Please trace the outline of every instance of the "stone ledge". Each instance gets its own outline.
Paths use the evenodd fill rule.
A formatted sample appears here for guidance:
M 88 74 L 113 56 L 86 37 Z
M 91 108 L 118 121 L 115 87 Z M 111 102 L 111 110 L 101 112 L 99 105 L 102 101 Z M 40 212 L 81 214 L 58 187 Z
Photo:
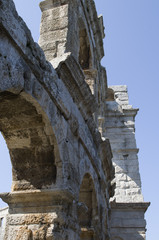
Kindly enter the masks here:
M 130 105 L 125 105 L 125 106 L 118 104 L 118 107 L 116 106 L 114 107 L 115 104 L 112 105 L 112 110 L 111 108 L 111 104 L 108 100 L 108 102 L 106 102 L 107 113 L 104 115 L 107 117 L 120 117 L 124 116 L 125 117 L 130 116 L 134 116 L 132 117 L 136 116 L 139 110 L 138 108 L 135 109 L 131 107 L 132 106 Z M 130 106 L 130 107 L 131 108 L 127 108 L 127 106 Z M 117 105 L 117 102 L 115 102 L 116 104 Z
M 137 148 L 124 148 L 126 149 L 122 149 L 116 150 L 114 148 L 113 152 L 121 152 L 122 153 L 127 152 L 131 152 L 138 153 L 139 151 L 139 149 Z
M 72 202 L 74 199 L 73 195 L 69 190 L 65 189 L 55 189 L 53 190 L 40 190 L 26 191 L 22 191 L 3 193 L 0 194 L 0 198 L 5 202 L 11 206 L 15 204 L 22 204 L 28 206 L 29 202 L 30 203 L 35 206 L 39 206 L 44 205 L 48 206 L 49 201 L 51 205 L 54 204 L 67 201 L 68 202 Z
M 111 201 L 110 204 L 112 209 L 115 209 L 120 210 L 118 209 L 127 210 L 144 210 L 145 213 L 146 211 L 150 205 L 150 202 L 139 202 L 135 203 L 137 202 L 126 203 Z

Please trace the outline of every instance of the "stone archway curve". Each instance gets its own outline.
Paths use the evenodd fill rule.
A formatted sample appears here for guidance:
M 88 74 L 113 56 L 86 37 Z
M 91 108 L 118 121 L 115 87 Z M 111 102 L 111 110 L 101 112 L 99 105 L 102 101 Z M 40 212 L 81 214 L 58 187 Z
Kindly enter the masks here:
M 30 95 L 24 92 L 16 94 L 6 91 L 0 93 L 0 98 L 1 102 L 0 107 L 0 129 L 6 141 L 10 154 L 12 165 L 13 178 L 12 187 L 12 191 L 49 188 L 56 182 L 57 169 L 56 162 L 59 161 L 59 157 L 56 139 L 50 122 L 47 116 L 42 108 L 36 100 Z
M 93 179 L 89 173 L 86 173 L 83 178 L 80 188 L 79 197 L 79 203 L 78 216 L 79 224 L 81 231 L 81 239 L 97 239 L 95 238 L 96 232 L 96 221 L 98 218 L 98 207 L 97 198 L 95 190 L 95 185 L 94 187 Z

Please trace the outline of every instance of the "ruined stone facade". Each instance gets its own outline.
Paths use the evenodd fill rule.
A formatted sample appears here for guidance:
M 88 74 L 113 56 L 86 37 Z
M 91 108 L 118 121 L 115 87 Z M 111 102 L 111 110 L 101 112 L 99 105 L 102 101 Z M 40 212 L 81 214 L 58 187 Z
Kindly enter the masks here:
M 94 0 L 47 0 L 40 3 L 42 15 L 39 45 L 33 41 L 30 32 L 24 22 L 18 15 L 12 0 L 0 0 L 0 129 L 6 141 L 11 157 L 13 177 L 11 192 L 2 194 L 0 196 L 9 206 L 5 230 L 1 228 L 4 240 L 33 240 L 38 239 L 45 240 L 82 240 L 118 240 L 145 239 L 145 224 L 144 215 L 149 203 L 144 203 L 141 191 L 141 185 L 138 165 L 137 152 L 134 134 L 134 120 L 137 110 L 128 105 L 127 92 L 125 86 L 107 88 L 106 69 L 102 67 L 100 61 L 104 55 L 103 44 L 104 30 L 102 17 L 97 17 Z

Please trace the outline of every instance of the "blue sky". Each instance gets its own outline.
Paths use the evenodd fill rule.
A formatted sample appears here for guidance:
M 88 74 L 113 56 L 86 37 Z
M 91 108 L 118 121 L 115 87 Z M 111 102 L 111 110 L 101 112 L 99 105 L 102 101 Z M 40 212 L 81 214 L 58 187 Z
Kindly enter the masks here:
M 139 156 L 139 160 L 142 183 L 142 190 L 145 201 L 151 201 L 151 205 L 146 215 L 147 225 L 147 240 L 157 240 L 159 224 L 158 218 L 159 212 L 158 204 L 159 202 L 159 183 L 158 179 L 159 159 L 158 155 L 159 143 L 159 127 L 157 123 L 159 118 L 158 100 L 159 88 L 159 0 L 95 0 L 98 14 L 102 13 L 104 18 L 106 37 L 104 41 L 105 52 L 105 56 L 102 61 L 103 66 L 107 68 L 108 82 L 109 85 L 127 85 L 128 87 L 130 102 L 135 108 L 139 108 L 140 110 L 136 118 L 136 134 L 137 144 L 140 149 Z M 39 0 L 35 1 L 31 0 L 14 0 L 19 13 L 26 22 L 31 31 L 35 41 L 38 41 L 39 33 L 40 18 L 41 14 L 38 6 Z M 8 152 L 1 136 L 0 138 L 0 154 L 1 158 L 0 181 L 0 192 L 10 191 L 11 179 L 11 166 Z M 5 206 L 0 201 L 0 207 Z

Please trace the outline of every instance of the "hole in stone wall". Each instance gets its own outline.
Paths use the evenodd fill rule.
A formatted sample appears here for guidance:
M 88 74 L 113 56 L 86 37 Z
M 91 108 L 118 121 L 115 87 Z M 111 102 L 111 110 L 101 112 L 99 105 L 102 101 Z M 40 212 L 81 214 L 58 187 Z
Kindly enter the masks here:
M 0 165 L 0 192 L 10 192 L 11 188 L 12 180 L 12 168 L 9 153 L 7 145 L 4 138 L 3 139 L 3 135 L 0 133 Z M 6 202 L 5 204 L 0 198 L 0 208 L 4 207 L 6 206 Z

